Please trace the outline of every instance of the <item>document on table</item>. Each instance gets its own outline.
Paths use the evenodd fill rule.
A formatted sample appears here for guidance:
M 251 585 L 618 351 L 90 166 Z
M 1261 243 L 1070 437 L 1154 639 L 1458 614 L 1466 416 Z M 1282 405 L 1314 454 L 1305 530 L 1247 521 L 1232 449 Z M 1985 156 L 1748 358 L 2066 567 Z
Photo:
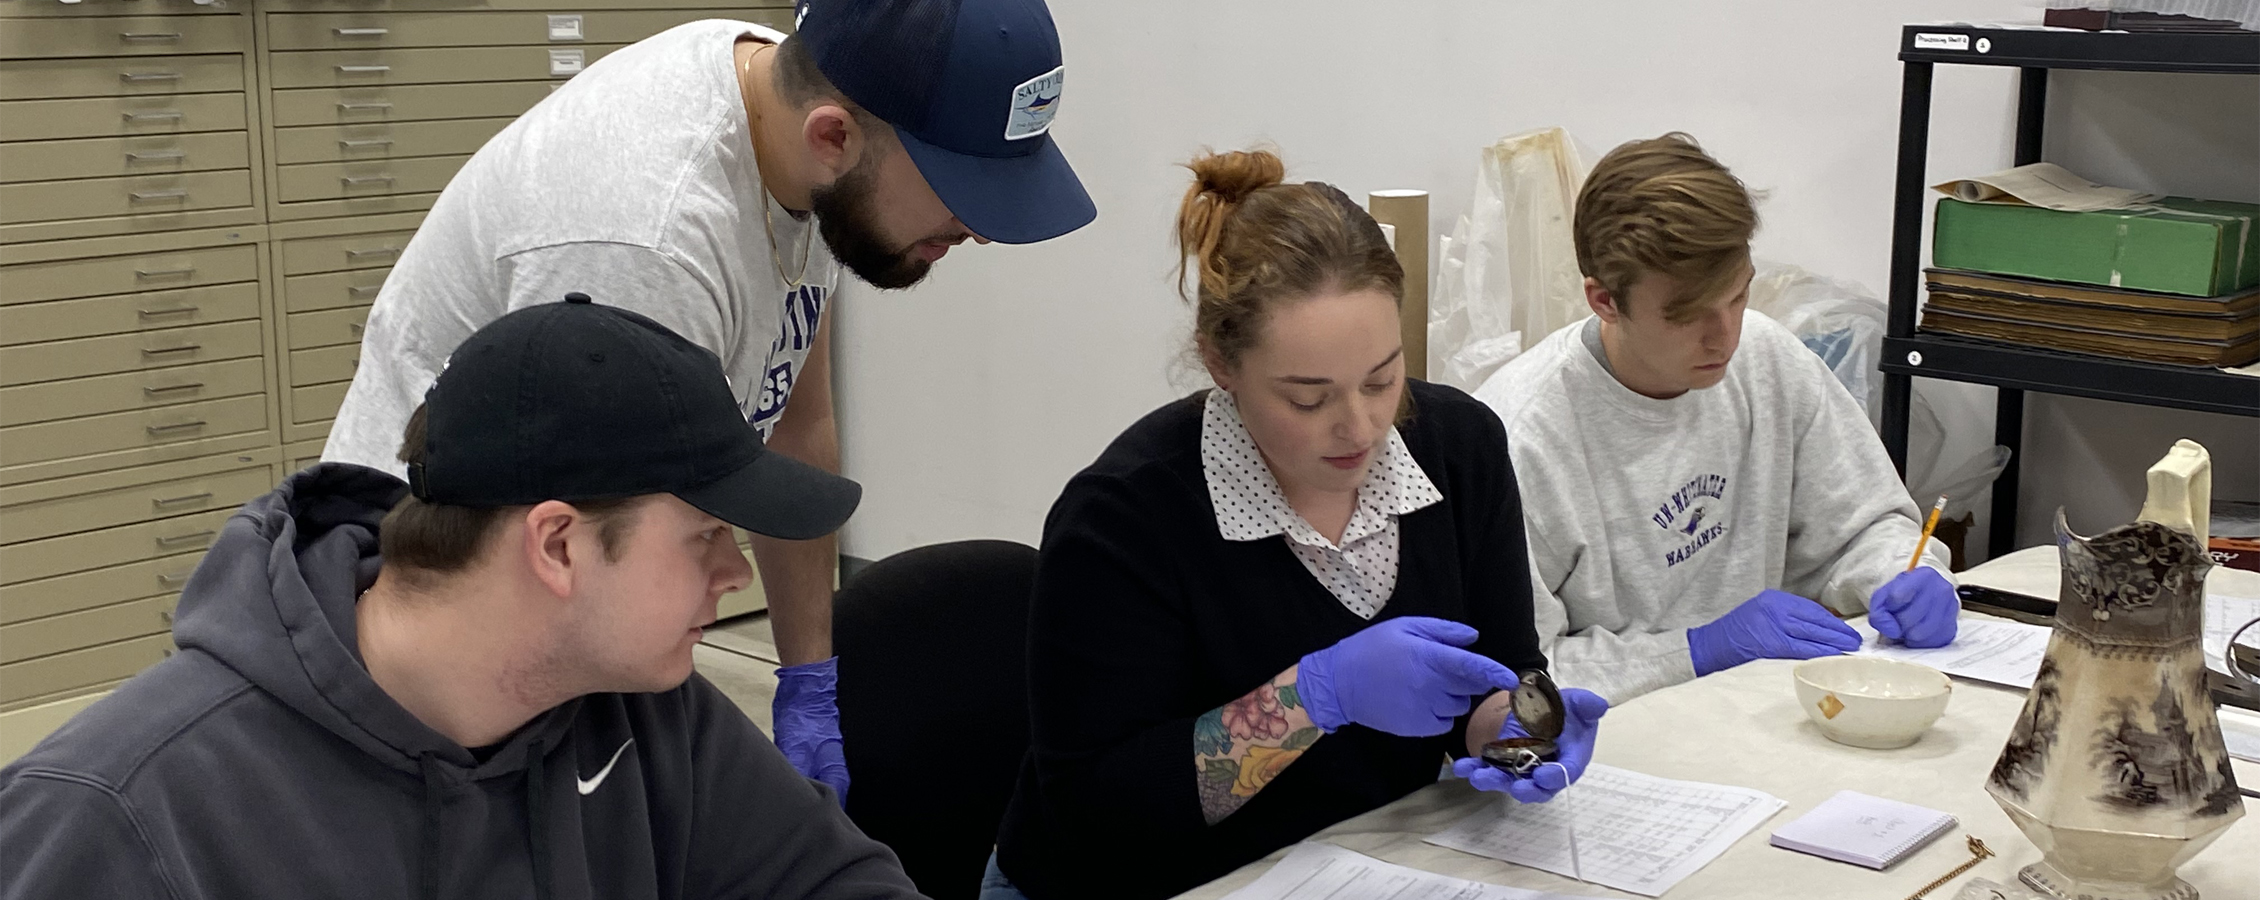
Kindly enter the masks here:
M 1519 804 L 1506 799 L 1426 839 L 1428 843 L 1531 867 L 1650 897 L 1657 897 L 1726 851 L 1731 845 L 1786 806 L 1784 800 L 1754 789 L 1660 778 L 1595 763 L 1576 784 L 1546 804 Z M 1569 829 L 1574 822 L 1577 859 L 1572 861 Z
M 2260 615 L 2260 600 L 2216 593 L 2208 593 L 2206 600 L 2203 642 L 2208 668 L 2228 674 L 2225 656 L 2227 645 L 2238 628 Z M 2244 635 L 2246 645 L 2260 646 L 2260 626 L 2256 626 Z
M 2053 628 L 1987 616 L 1961 617 L 1954 642 L 1943 647 L 1924 649 L 1911 648 L 1881 637 L 1864 618 L 1848 623 L 1861 634 L 1864 643 L 1855 653 L 1922 664 L 1954 676 L 2025 689 L 2032 687 L 2048 645 Z
M 1548 893 L 1476 882 L 1432 873 L 1384 862 L 1331 844 L 1310 841 L 1298 845 L 1255 882 L 1228 895 L 1224 900 L 1341 900 L 1379 898 L 1390 900 L 1594 900 L 1586 896 Z

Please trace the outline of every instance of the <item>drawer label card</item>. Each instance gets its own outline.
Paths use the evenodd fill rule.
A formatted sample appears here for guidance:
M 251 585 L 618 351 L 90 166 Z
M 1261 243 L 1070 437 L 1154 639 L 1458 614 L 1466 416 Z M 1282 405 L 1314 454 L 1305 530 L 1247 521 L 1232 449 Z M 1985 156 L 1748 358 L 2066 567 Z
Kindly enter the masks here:
M 583 16 L 578 14 L 553 14 L 547 16 L 547 26 L 548 40 L 553 42 L 564 41 L 584 41 Z
M 585 64 L 585 52 L 580 49 L 570 49 L 566 50 L 549 50 L 549 67 L 551 76 L 572 76 L 582 71 Z

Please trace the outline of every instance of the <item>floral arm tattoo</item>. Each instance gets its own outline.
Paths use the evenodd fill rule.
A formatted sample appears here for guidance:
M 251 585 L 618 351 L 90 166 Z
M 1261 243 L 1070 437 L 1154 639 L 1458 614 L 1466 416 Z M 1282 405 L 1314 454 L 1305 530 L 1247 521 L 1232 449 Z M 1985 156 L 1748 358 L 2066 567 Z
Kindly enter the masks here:
M 1299 667 L 1292 667 L 1246 695 L 1198 717 L 1193 727 L 1197 788 L 1204 820 L 1212 826 L 1240 808 L 1322 736 L 1300 701 L 1296 686 Z

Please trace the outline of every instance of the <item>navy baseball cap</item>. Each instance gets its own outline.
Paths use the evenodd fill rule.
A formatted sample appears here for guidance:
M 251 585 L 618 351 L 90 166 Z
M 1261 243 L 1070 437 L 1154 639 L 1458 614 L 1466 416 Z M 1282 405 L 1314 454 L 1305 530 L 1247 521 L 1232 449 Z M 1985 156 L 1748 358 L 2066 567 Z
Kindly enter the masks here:
M 1057 31 L 1043 0 L 799 0 L 794 39 L 805 43 L 818 68 L 847 98 L 893 126 L 918 169 L 951 212 L 974 233 L 996 242 L 1018 244 L 1049 240 L 1093 221 L 1096 207 L 1048 132 L 1062 99 L 1064 69 Z
M 858 506 L 862 489 L 854 482 L 765 448 L 759 432 L 741 415 L 720 363 L 714 355 L 639 313 L 594 304 L 588 294 L 572 293 L 564 301 L 516 310 L 474 332 L 454 353 L 426 396 L 427 429 L 424 461 L 409 467 L 410 492 L 426 502 L 482 508 L 607 499 L 668 492 L 712 516 L 756 533 L 794 541 L 820 537 L 838 529 Z

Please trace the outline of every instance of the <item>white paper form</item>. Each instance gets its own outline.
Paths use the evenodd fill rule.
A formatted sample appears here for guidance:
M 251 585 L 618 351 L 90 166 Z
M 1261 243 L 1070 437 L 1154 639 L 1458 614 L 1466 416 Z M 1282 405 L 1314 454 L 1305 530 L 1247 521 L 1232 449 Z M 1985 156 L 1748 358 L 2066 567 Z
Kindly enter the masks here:
M 1506 800 L 1426 839 L 1428 843 L 1574 877 L 1566 829 L 1573 817 L 1577 828 L 1578 866 L 1585 881 L 1651 897 L 1659 896 L 1718 856 L 1786 805 L 1780 798 L 1749 788 L 1659 778 L 1595 763 L 1576 784 L 1547 804 L 1519 804 Z
M 2260 600 L 2216 593 L 2208 593 L 2205 602 L 2205 620 L 2203 630 L 2203 643 L 2208 667 L 2216 671 L 2229 673 L 2225 658 L 2226 646 L 2237 629 L 2260 615 Z M 2248 646 L 2260 641 L 2260 626 L 2256 626 L 2244 636 Z
M 2053 628 L 1993 617 L 1961 617 L 1955 640 L 1942 648 L 1914 649 L 1881 637 L 1865 619 L 1848 623 L 1862 635 L 1863 644 L 1855 654 L 1905 661 L 1930 666 L 1953 676 L 2029 690 L 2037 676 Z
M 1225 900 L 1467 900 L 1594 900 L 1586 896 L 1549 893 L 1489 884 L 1445 876 L 1384 862 L 1331 844 L 1310 842 L 1299 844 L 1255 882 L 1228 895 Z

